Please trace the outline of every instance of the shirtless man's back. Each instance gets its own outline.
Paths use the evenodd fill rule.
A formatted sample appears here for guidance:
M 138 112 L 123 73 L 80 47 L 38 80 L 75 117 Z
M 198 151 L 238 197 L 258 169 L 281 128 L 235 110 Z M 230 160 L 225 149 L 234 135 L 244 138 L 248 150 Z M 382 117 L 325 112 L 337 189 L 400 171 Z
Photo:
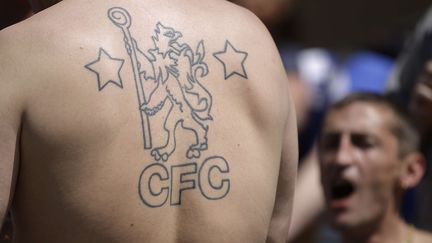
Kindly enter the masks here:
M 283 242 L 288 231 L 297 157 L 295 116 L 289 96 L 286 78 L 275 47 L 264 27 L 252 14 L 225 1 L 174 0 L 170 1 L 142 0 L 138 1 L 78 0 L 65 0 L 21 23 L 0 32 L 0 221 L 9 207 L 12 211 L 17 242 L 93 242 L 265 242 Z

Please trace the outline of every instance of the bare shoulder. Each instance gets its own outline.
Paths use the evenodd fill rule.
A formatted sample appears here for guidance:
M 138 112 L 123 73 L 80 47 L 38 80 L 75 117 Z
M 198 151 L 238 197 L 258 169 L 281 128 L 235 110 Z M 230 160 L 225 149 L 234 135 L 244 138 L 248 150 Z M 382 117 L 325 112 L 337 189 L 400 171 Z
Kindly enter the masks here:
M 24 29 L 20 23 L 11 27 L 9 27 L 0 31 L 0 56 L 3 58 L 0 58 L 0 63 L 1 63 L 0 67 L 4 73 L 11 70 L 11 65 L 22 55 L 26 48 L 30 36 L 25 28 Z
M 223 11 L 219 12 L 215 12 L 214 14 L 219 16 L 223 18 L 227 18 L 228 21 L 236 21 L 231 23 L 239 25 L 247 24 L 250 24 L 255 26 L 261 29 L 255 29 L 259 31 L 261 31 L 259 30 L 266 32 L 266 28 L 262 22 L 260 20 L 254 13 L 247 9 L 241 6 L 235 4 L 228 1 L 216 1 L 218 5 L 221 9 Z
M 9 165 L 8 162 L 13 161 L 11 158 L 11 151 L 14 151 L 12 146 L 15 146 L 15 140 L 20 127 L 22 114 L 24 110 L 27 93 L 25 87 L 26 71 L 29 66 L 21 51 L 22 42 L 26 41 L 21 38 L 23 35 L 18 28 L 9 28 L 4 30 L 0 31 L 0 137 L 2 137 L 2 142 L 0 142 L 0 163 L 4 163 L 4 165 Z M 8 174 L 2 174 L 3 178 L 8 178 Z M 11 189 L 8 186 L 7 190 Z M 5 166 L 5 173 L 7 173 Z
M 215 11 L 213 18 L 218 20 L 214 27 L 216 30 L 221 29 L 224 34 L 223 39 L 226 35 L 229 42 L 225 45 L 230 45 L 237 50 L 248 52 L 247 63 L 249 69 L 248 76 L 250 80 L 258 82 L 260 88 L 264 85 L 276 88 L 281 92 L 277 97 L 280 98 L 288 97 L 288 85 L 286 73 L 282 63 L 278 49 L 271 35 L 265 26 L 255 14 L 244 8 L 225 1 L 220 3 L 221 7 L 221 11 Z M 290 102 L 288 99 L 283 101 L 288 104 Z
M 31 38 L 19 24 L 14 26 L 0 31 L 0 95 L 2 98 L 7 97 L 15 102 L 18 109 L 19 105 L 17 101 L 22 99 L 25 92 L 23 88 L 26 77 L 27 70 L 31 69 L 33 65 L 29 61 L 29 55 L 26 55 L 32 47 L 29 43 Z
M 260 48 L 253 49 L 254 51 L 259 52 L 263 54 L 266 53 L 274 58 L 279 56 L 278 51 L 276 47 L 273 39 L 269 32 L 265 26 L 261 21 L 254 13 L 249 10 L 242 7 L 229 2 L 223 2 L 225 7 L 224 11 L 216 13 L 215 14 L 219 15 L 220 23 L 226 27 L 227 31 L 231 31 L 238 34 L 237 37 L 242 40 L 249 45 Z
M 36 30 L 30 22 L 26 22 L 15 25 L 0 32 L 0 97 L 0 102 L 6 97 L 12 104 L 8 108 L 10 112 L 14 113 L 16 117 L 25 111 L 32 95 L 37 92 L 37 85 L 46 73 L 48 67 L 46 58 L 49 53 L 45 52 L 43 37 L 41 33 Z M 15 125 L 19 124 L 19 121 L 14 121 Z
M 51 54 L 46 51 L 51 48 L 47 48 L 49 39 L 53 36 L 48 30 L 50 29 L 49 25 L 42 24 L 40 18 L 36 17 L 33 17 L 29 19 L 12 26 L 1 31 L 0 32 L 0 55 L 2 56 L 1 61 L 4 66 L 5 71 L 11 72 L 18 71 L 22 74 L 31 73 L 26 71 L 33 71 L 32 68 L 38 66 L 39 62 L 44 60 L 43 57 L 44 54 Z M 21 67 L 27 67 L 24 69 Z
M 65 23 L 60 23 L 58 16 L 55 16 L 49 12 L 36 15 L 28 19 L 10 27 L 0 31 L 0 96 L 7 96 L 17 104 L 10 107 L 17 111 L 28 111 L 34 102 L 48 96 L 44 95 L 50 90 L 45 87 L 53 88 L 53 83 L 59 83 L 60 77 L 64 77 L 65 63 L 73 61 L 80 53 L 71 51 L 70 45 L 66 44 L 71 42 L 70 31 L 62 31 L 61 26 Z M 65 29 L 73 29 L 63 25 Z M 77 32 L 76 36 L 80 36 Z

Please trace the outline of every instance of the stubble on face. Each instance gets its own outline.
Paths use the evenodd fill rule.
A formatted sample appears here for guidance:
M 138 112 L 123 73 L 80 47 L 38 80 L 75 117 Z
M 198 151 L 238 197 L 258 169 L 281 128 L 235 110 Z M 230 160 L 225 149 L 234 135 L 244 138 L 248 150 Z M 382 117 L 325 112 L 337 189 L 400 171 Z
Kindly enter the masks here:
M 401 162 L 398 157 L 398 142 L 391 130 L 394 114 L 385 107 L 365 102 L 358 102 L 336 110 L 332 110 L 325 119 L 319 146 L 319 153 L 323 186 L 328 210 L 333 223 L 338 229 L 345 229 L 356 228 L 370 224 L 384 216 L 390 210 L 396 207 L 394 197 L 395 187 Z

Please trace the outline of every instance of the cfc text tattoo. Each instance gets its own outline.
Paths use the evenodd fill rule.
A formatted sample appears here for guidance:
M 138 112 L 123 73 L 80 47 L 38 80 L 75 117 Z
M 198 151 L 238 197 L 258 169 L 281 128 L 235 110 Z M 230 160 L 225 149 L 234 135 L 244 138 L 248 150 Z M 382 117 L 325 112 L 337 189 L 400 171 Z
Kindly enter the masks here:
M 204 160 L 199 169 L 196 162 L 170 166 L 170 172 L 165 165 L 161 163 L 154 163 L 147 166 L 141 173 L 139 181 L 139 187 L 140 197 L 143 203 L 148 206 L 153 208 L 162 206 L 167 203 L 168 199 L 171 206 L 177 205 L 181 205 L 182 201 L 182 193 L 187 190 L 198 189 L 205 198 L 209 200 L 218 200 L 223 198 L 229 193 L 231 184 L 229 176 L 230 169 L 227 161 L 222 156 L 213 156 Z
M 167 205 L 173 206 L 180 205 L 186 201 L 181 199 L 188 190 L 196 190 L 207 200 L 221 200 L 229 194 L 231 185 L 229 162 L 222 156 L 214 155 L 202 158 L 209 147 L 208 134 L 213 120 L 212 113 L 213 97 L 203 82 L 210 72 L 209 67 L 205 60 L 206 56 L 206 49 L 203 39 L 194 45 L 182 41 L 183 34 L 174 28 L 157 21 L 153 34 L 148 38 L 151 48 L 144 50 L 131 31 L 132 23 L 132 17 L 126 9 L 119 7 L 113 7 L 108 10 L 108 19 L 121 33 L 133 76 L 133 81 L 136 90 L 137 108 L 140 118 L 139 130 L 142 135 L 144 149 L 156 162 L 146 164 L 139 175 L 138 182 L 138 194 L 143 204 L 151 208 L 160 207 Z M 90 71 L 96 74 L 99 92 L 104 90 L 110 82 L 121 89 L 128 79 L 121 76 L 121 70 L 126 59 L 114 58 L 106 49 L 100 48 L 97 59 L 84 66 Z M 212 54 L 223 66 L 225 80 L 235 75 L 248 79 L 245 64 L 248 53 L 236 49 L 227 39 L 223 50 Z M 177 144 L 177 139 L 179 132 L 191 134 L 193 139 L 184 146 L 178 146 L 183 144 Z M 183 163 L 174 163 L 170 158 L 175 152 L 177 158 L 184 157 Z M 152 123 L 157 124 L 158 119 L 162 119 L 160 129 L 155 128 Z M 152 138 L 152 133 L 157 134 L 159 139 Z

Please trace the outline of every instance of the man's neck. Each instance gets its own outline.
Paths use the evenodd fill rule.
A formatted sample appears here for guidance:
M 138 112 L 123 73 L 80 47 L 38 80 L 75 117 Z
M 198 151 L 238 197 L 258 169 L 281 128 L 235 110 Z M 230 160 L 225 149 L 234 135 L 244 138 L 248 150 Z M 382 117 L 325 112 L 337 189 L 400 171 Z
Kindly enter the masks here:
M 342 238 L 344 243 L 356 242 L 357 243 L 403 243 L 407 242 L 409 233 L 409 226 L 401 219 L 399 215 L 395 213 L 392 213 L 385 216 L 373 225 L 369 225 L 366 227 L 362 227 L 362 229 L 356 229 L 348 232 L 342 232 Z

